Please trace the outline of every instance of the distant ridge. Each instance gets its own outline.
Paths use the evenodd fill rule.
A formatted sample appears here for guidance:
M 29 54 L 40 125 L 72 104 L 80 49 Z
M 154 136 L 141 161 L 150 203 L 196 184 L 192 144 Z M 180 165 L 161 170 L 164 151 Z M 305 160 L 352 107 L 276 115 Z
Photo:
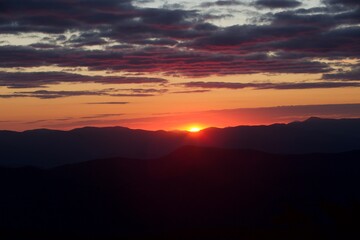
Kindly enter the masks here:
M 0 149 L 1 155 L 0 166 L 31 166 L 50 167 L 102 158 L 120 157 L 131 158 L 155 158 L 163 156 L 185 145 L 203 146 L 234 149 L 252 149 L 272 153 L 296 154 L 309 153 L 334 153 L 360 149 L 360 119 L 324 119 L 312 117 L 302 122 L 294 122 L 287 124 L 275 124 L 267 126 L 243 126 L 223 128 L 207 128 L 196 134 L 183 131 L 155 131 L 135 130 L 123 127 L 107 127 L 103 128 L 87 127 L 65 131 L 41 129 L 21 132 L 0 131 Z

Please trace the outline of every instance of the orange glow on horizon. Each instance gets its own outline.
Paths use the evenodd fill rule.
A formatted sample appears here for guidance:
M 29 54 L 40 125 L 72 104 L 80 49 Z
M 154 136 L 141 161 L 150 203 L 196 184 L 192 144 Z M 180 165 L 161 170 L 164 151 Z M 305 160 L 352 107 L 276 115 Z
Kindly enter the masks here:
M 199 132 L 205 128 L 205 127 L 198 125 L 191 125 L 187 127 L 186 126 L 186 131 L 193 133 L 195 133 Z
M 197 127 L 193 127 L 189 129 L 189 132 L 199 132 L 201 129 Z

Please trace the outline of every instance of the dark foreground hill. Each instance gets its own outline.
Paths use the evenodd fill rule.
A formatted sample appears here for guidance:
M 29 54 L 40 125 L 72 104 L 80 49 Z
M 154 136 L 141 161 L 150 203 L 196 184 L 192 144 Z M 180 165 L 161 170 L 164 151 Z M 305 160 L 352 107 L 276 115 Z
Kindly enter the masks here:
M 100 158 L 122 157 L 133 158 L 155 158 L 163 156 L 182 146 L 191 145 L 239 149 L 252 149 L 274 153 L 313 153 L 317 152 L 332 153 L 360 149 L 360 119 L 344 119 L 338 120 L 311 118 L 303 122 L 296 122 L 288 124 L 276 124 L 268 126 L 243 126 L 220 129 L 214 128 L 206 129 L 199 133 L 154 131 L 133 130 L 120 127 L 98 128 L 82 128 L 69 131 L 35 130 L 22 132 L 0 131 L 0 166 L 29 166 L 52 167 Z
M 44 170 L 33 168 L 0 168 L 0 238 L 27 239 L 36 237 L 38 239 L 121 239 L 351 239 L 357 239 L 359 227 L 360 205 L 360 151 L 332 154 L 278 155 L 246 150 L 227 150 L 212 148 L 184 147 L 169 155 L 158 159 L 144 160 L 117 158 L 91 161 Z

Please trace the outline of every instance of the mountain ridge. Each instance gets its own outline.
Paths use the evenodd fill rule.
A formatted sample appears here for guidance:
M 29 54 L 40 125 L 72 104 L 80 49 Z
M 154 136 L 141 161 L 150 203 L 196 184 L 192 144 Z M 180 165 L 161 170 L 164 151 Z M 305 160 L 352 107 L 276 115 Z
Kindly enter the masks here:
M 116 157 L 149 159 L 163 156 L 170 153 L 182 146 L 189 145 L 236 149 L 252 149 L 270 153 L 291 154 L 311 153 L 318 152 L 329 153 L 342 152 L 360 149 L 360 119 L 316 119 L 312 118 L 302 122 L 295 122 L 287 124 L 276 124 L 265 126 L 243 126 L 223 128 L 209 128 L 196 133 L 192 133 L 184 131 L 156 131 L 136 130 L 120 127 L 112 127 L 102 128 L 88 127 L 76 129 L 69 131 L 47 130 L 36 130 L 21 132 L 0 132 L 0 150 L 1 154 L 0 165 L 5 166 L 31 166 L 50 167 L 57 166 L 95 159 Z
M 97 127 L 95 126 L 87 126 L 69 129 L 70 130 L 65 130 L 46 128 L 38 128 L 25 130 L 21 131 L 9 130 L 0 130 L 0 134 L 2 132 L 6 132 L 19 133 L 43 131 L 56 132 L 69 132 L 81 130 L 92 129 L 118 129 L 138 131 L 155 132 L 189 132 L 186 130 L 165 130 L 161 129 L 155 130 L 150 130 L 140 129 L 114 125 L 114 126 Z M 291 125 L 293 124 L 302 123 L 320 121 L 356 121 L 360 120 L 360 118 L 330 118 L 314 117 L 310 117 L 300 121 L 294 121 L 286 123 L 277 123 L 277 122 L 269 124 L 262 124 L 250 125 L 248 124 L 232 126 L 222 127 L 207 127 L 201 130 L 202 131 L 209 129 L 223 129 L 243 127 L 261 127 L 268 126 L 266 127 L 277 125 Z

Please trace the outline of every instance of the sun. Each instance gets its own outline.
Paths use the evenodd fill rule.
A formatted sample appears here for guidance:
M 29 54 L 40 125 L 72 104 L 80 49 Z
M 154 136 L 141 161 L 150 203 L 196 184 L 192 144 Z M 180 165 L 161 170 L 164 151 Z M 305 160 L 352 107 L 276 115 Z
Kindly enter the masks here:
M 180 129 L 183 131 L 186 131 L 190 133 L 196 133 L 200 132 L 206 128 L 206 125 L 195 123 L 191 123 L 193 124 L 189 124 L 183 125 L 184 126 L 177 128 Z
M 189 126 L 187 129 L 188 132 L 197 133 L 195 132 L 200 132 L 203 128 L 199 126 Z
M 190 127 L 188 131 L 191 132 L 199 132 L 201 129 L 198 127 L 191 127 L 191 129 Z

